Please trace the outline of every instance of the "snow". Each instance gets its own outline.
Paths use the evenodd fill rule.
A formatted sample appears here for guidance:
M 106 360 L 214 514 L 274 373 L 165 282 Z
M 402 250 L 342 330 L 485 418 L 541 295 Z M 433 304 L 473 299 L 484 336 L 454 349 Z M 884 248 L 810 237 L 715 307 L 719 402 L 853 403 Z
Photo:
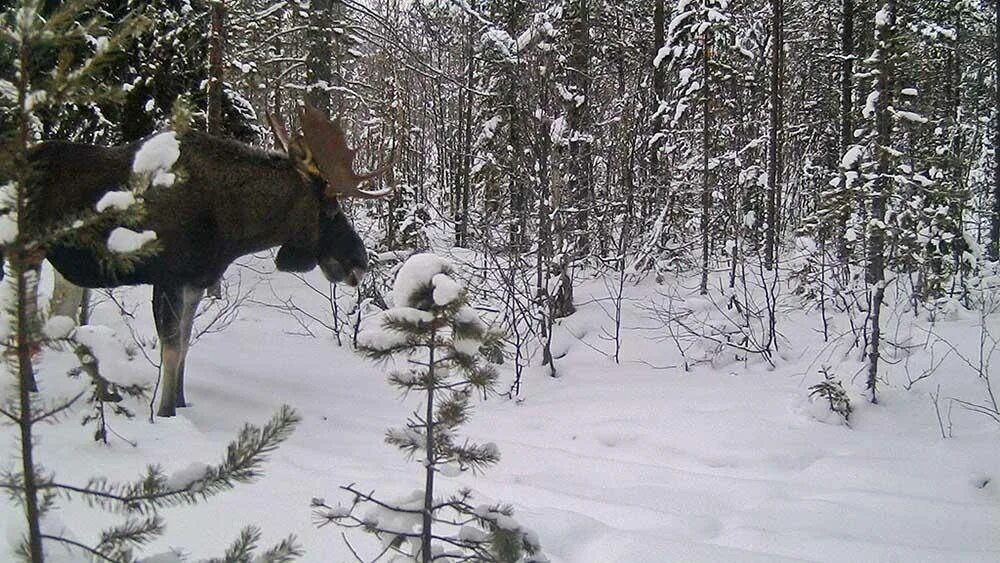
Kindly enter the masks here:
M 861 158 L 863 147 L 856 145 L 851 145 L 842 158 L 841 168 L 845 170 L 850 170 L 855 168 Z
M 399 270 L 393 286 L 392 296 L 393 302 L 397 307 L 416 307 L 422 300 L 421 291 L 431 287 L 432 280 L 436 274 L 453 272 L 453 266 L 445 259 L 434 254 L 422 253 L 410 257 Z
M 875 26 L 879 28 L 887 26 L 889 24 L 890 16 L 890 12 L 887 4 L 876 13 L 875 18 Z
M 125 211 L 131 206 L 135 204 L 136 200 L 133 194 L 127 191 L 110 191 L 105 194 L 98 202 L 95 207 L 96 211 L 100 213 L 108 209 L 112 209 L 120 211 Z
M 380 350 L 388 349 L 406 342 L 406 335 L 383 326 L 384 322 L 390 318 L 413 323 L 430 322 L 434 320 L 434 315 L 429 312 L 409 307 L 395 307 L 387 311 L 381 312 L 374 316 L 374 321 L 367 324 L 366 328 L 359 332 L 358 339 L 359 346 Z
M 928 122 L 929 120 L 919 114 L 914 112 L 897 110 L 894 114 L 899 118 L 906 121 L 923 124 Z
M 9 244 L 15 240 L 19 232 L 16 217 L 9 213 L 0 217 L 0 245 L 5 245 Z
M 443 273 L 440 273 L 433 276 L 431 281 L 433 286 L 433 299 L 436 305 L 441 306 L 445 306 L 453 302 L 460 297 L 462 286 L 456 282 L 448 275 Z
M 823 343 L 817 312 L 786 293 L 781 294 L 783 340 L 773 368 L 754 358 L 742 359 L 699 340 L 691 351 L 691 371 L 682 369 L 680 352 L 642 307 L 677 291 L 681 305 L 701 315 L 715 315 L 711 301 L 690 294 L 698 282 L 682 277 L 659 286 L 650 280 L 626 285 L 623 326 L 629 327 L 619 366 L 605 354 L 610 346 L 601 333 L 610 323 L 600 306 L 608 291 L 600 277 L 576 287 L 579 312 L 558 324 L 552 340 L 561 377 L 552 378 L 536 364 L 526 369 L 520 400 L 475 401 L 475 412 L 462 434 L 478 442 L 494 442 L 503 455 L 501 463 L 476 476 L 467 471 L 447 479 L 446 492 L 465 485 L 474 491 L 477 504 L 510 503 L 517 524 L 532 531 L 553 563 L 851 561 L 995 562 L 1000 559 L 1000 453 L 996 423 L 956 406 L 950 413 L 953 437 L 942 439 L 930 394 L 940 392 L 942 412 L 948 410 L 946 396 L 978 401 L 984 392 L 979 378 L 952 355 L 932 377 L 907 389 L 906 368 L 917 376 L 931 355 L 920 347 L 888 364 L 880 405 L 867 403 L 861 379 L 851 380 L 861 365 L 842 339 Z M 126 398 L 137 418 L 112 418 L 114 431 L 137 443 L 135 447 L 113 438 L 110 447 L 91 442 L 92 429 L 77 424 L 89 407 L 82 404 L 67 412 L 61 424 L 40 426 L 37 460 L 62 482 L 81 483 L 98 473 L 113 479 L 133 479 L 153 462 L 179 483 L 198 476 L 198 464 L 215 462 L 245 421 L 260 425 L 282 404 L 291 404 L 304 419 L 289 441 L 271 455 L 262 479 L 193 506 L 164 510 L 168 533 L 148 546 L 146 563 L 175 563 L 177 548 L 192 562 L 217 556 L 247 523 L 261 526 L 267 546 L 294 532 L 306 550 L 303 563 L 355 560 L 335 527 L 316 528 L 308 500 L 324 495 L 331 506 L 349 506 L 352 497 L 337 488 L 354 482 L 386 499 L 403 499 L 418 507 L 423 481 L 417 467 L 382 442 L 387 428 L 402 423 L 421 398 L 400 396 L 385 380 L 385 366 L 374 364 L 327 338 L 301 337 L 298 323 L 277 309 L 246 303 L 231 327 L 198 339 L 186 362 L 189 406 L 172 419 L 145 420 L 149 405 Z M 925 341 L 927 329 L 944 336 L 973 358 L 981 320 L 958 307 L 933 323 L 904 307 L 884 310 L 897 350 Z M 817 371 L 825 363 L 842 382 L 856 408 L 848 427 L 808 400 L 808 387 L 822 380 Z M 46 398 L 73 395 L 82 383 L 64 376 L 73 354 L 45 352 L 38 370 Z M 119 521 L 79 503 L 61 503 L 56 514 L 79 539 L 94 540 L 101 528 Z M 113 329 L 82 331 L 92 345 L 132 342 L 117 305 L 100 299 L 92 317 Z M 138 317 L 131 322 L 143 342 L 154 335 L 147 286 L 118 291 L 117 299 Z M 9 549 L 24 526 L 19 506 L 0 502 L 0 560 L 12 560 Z M 321 312 L 327 304 L 290 276 L 271 276 L 273 289 Z M 0 465 L 5 470 L 16 458 L 15 428 L 0 426 Z M 157 369 L 140 358 L 129 361 L 119 352 L 122 371 L 151 384 Z M 376 510 L 364 516 L 394 529 L 413 529 L 414 519 Z M 353 545 L 373 558 L 382 548 L 374 538 L 347 530 Z M 442 263 L 423 257 L 414 278 L 433 279 Z M 834 334 L 849 331 L 845 317 L 834 317 Z M 246 275 L 271 262 L 265 257 L 242 270 Z M 363 331 L 379 323 L 375 314 L 362 320 Z M 990 330 L 1000 331 L 1000 316 L 988 317 Z M 512 378 L 508 361 L 500 388 Z M 940 361 L 946 349 L 938 345 L 933 352 Z M 10 387 L 1 388 L 0 399 L 9 399 Z M 141 346 L 155 357 L 156 347 Z
M 156 234 L 154 231 L 146 230 L 140 233 L 123 227 L 117 227 L 109 234 L 107 245 L 112 252 L 121 253 L 125 253 L 134 252 L 142 248 L 142 246 L 156 239 Z
M 874 115 L 876 108 L 876 103 L 880 96 L 879 91 L 875 90 L 875 91 L 870 92 L 866 99 L 865 105 L 862 111 L 863 116 L 866 118 L 870 118 Z
M 181 490 L 189 488 L 198 481 L 204 479 L 207 475 L 209 468 L 207 464 L 200 462 L 193 462 L 185 467 L 172 473 L 167 479 L 165 483 L 166 487 L 171 490 Z
M 53 316 L 48 318 L 43 326 L 42 332 L 47 338 L 56 340 L 68 338 L 71 333 L 76 326 L 76 322 L 72 318 L 64 316 Z
M 148 175 L 153 186 L 172 186 L 176 179 L 176 175 L 170 172 L 180 155 L 180 146 L 174 131 L 165 131 L 146 140 L 135 155 L 132 168 L 134 174 L 142 176 Z

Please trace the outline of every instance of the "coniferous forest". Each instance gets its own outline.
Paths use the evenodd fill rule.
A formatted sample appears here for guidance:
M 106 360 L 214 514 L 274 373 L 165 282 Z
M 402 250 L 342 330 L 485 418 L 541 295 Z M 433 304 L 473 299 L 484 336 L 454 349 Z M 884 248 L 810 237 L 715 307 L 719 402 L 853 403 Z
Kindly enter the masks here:
M 0 402 L 0 561 L 552 561 L 995 561 L 1000 552 L 1000 298 L 1000 1 L 984 0 L 0 0 L 0 249 L 3 257 Z

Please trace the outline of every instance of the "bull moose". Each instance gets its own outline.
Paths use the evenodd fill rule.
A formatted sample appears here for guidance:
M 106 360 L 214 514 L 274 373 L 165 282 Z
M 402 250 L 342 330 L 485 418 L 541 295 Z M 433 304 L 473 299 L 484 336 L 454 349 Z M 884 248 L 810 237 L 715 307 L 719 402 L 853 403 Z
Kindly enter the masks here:
M 265 151 L 239 142 L 192 131 L 176 137 L 176 167 L 184 179 L 171 186 L 153 186 L 144 193 L 145 214 L 139 227 L 155 231 L 160 250 L 125 268 L 110 267 L 96 249 L 58 241 L 40 251 L 67 280 L 82 287 L 103 288 L 143 284 L 153 285 L 152 307 L 161 349 L 162 393 L 157 414 L 162 417 L 174 416 L 177 408 L 185 406 L 184 367 L 195 311 L 205 289 L 214 283 L 238 257 L 279 246 L 274 264 L 281 271 L 305 272 L 318 266 L 329 281 L 358 285 L 369 263 L 363 242 L 340 207 L 339 198 L 379 198 L 391 194 L 391 187 L 373 192 L 360 189 L 362 182 L 377 178 L 391 167 L 393 159 L 369 174 L 357 173 L 353 166 L 355 151 L 349 147 L 339 120 L 331 122 L 321 111 L 307 105 L 301 112 L 301 133 L 291 139 L 278 119 L 267 117 L 283 151 Z M 93 208 L 108 192 L 127 189 L 137 153 L 143 149 L 143 141 L 114 148 L 50 140 L 33 147 L 28 157 L 34 173 L 29 188 L 30 224 L 41 229 L 60 224 Z M 85 235 L 105 240 L 115 226 L 94 224 Z

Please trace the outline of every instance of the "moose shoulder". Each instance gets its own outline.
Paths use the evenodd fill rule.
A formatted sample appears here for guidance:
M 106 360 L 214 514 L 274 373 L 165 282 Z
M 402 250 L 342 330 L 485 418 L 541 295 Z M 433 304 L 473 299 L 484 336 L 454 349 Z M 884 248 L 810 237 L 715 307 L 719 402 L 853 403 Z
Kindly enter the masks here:
M 284 271 L 307 271 L 319 266 L 330 282 L 359 283 L 368 265 L 367 252 L 357 232 L 341 210 L 338 197 L 378 198 L 390 193 L 361 191 L 358 184 L 382 174 L 388 165 L 368 175 L 353 171 L 354 151 L 347 146 L 343 130 L 312 107 L 302 113 L 303 134 L 290 139 L 279 121 L 270 120 L 285 153 L 266 151 L 194 131 L 177 138 L 179 155 L 172 169 L 180 176 L 174 185 L 153 186 L 143 193 L 146 212 L 140 228 L 156 231 L 160 251 L 139 261 L 129 270 L 109 269 L 92 245 L 55 244 L 42 249 L 47 259 L 71 282 L 84 287 L 110 287 L 151 283 L 153 287 L 153 310 L 162 353 L 160 416 L 173 416 L 176 406 L 185 406 L 183 383 L 185 357 L 194 313 L 203 292 L 240 256 L 278 246 L 276 266 Z M 91 209 L 110 191 L 128 189 L 136 155 L 142 148 L 143 142 L 117 147 L 104 147 L 55 141 L 38 144 L 29 155 L 34 174 L 30 190 L 29 223 L 41 230 L 60 224 Z M 115 225 L 86 227 L 80 236 L 105 240 Z

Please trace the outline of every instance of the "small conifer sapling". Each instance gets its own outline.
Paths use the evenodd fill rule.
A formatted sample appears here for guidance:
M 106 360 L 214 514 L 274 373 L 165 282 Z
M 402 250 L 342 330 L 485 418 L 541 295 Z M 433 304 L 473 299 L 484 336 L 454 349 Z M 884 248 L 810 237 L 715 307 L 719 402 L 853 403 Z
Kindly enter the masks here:
M 437 474 L 449 476 L 468 470 L 479 472 L 499 462 L 500 455 L 495 443 L 479 444 L 458 438 L 457 429 L 470 418 L 472 395 L 491 393 L 498 376 L 493 366 L 482 359 L 501 356 L 501 334 L 488 329 L 468 303 L 465 289 L 456 281 L 452 264 L 433 254 L 418 254 L 407 260 L 398 273 L 393 290 L 394 307 L 381 314 L 378 329 L 362 331 L 358 348 L 375 361 L 403 360 L 389 376 L 390 383 L 405 392 L 423 395 L 422 407 L 410 415 L 404 427 L 388 429 L 385 440 L 422 463 L 424 488 L 403 499 L 384 501 L 352 484 L 340 487 L 352 494 L 351 506 L 329 506 L 321 499 L 312 500 L 319 525 L 334 523 L 342 527 L 363 529 L 381 539 L 383 548 L 415 561 L 465 561 L 544 562 L 536 535 L 514 521 L 510 506 L 474 504 L 469 488 L 444 497 L 435 488 Z

